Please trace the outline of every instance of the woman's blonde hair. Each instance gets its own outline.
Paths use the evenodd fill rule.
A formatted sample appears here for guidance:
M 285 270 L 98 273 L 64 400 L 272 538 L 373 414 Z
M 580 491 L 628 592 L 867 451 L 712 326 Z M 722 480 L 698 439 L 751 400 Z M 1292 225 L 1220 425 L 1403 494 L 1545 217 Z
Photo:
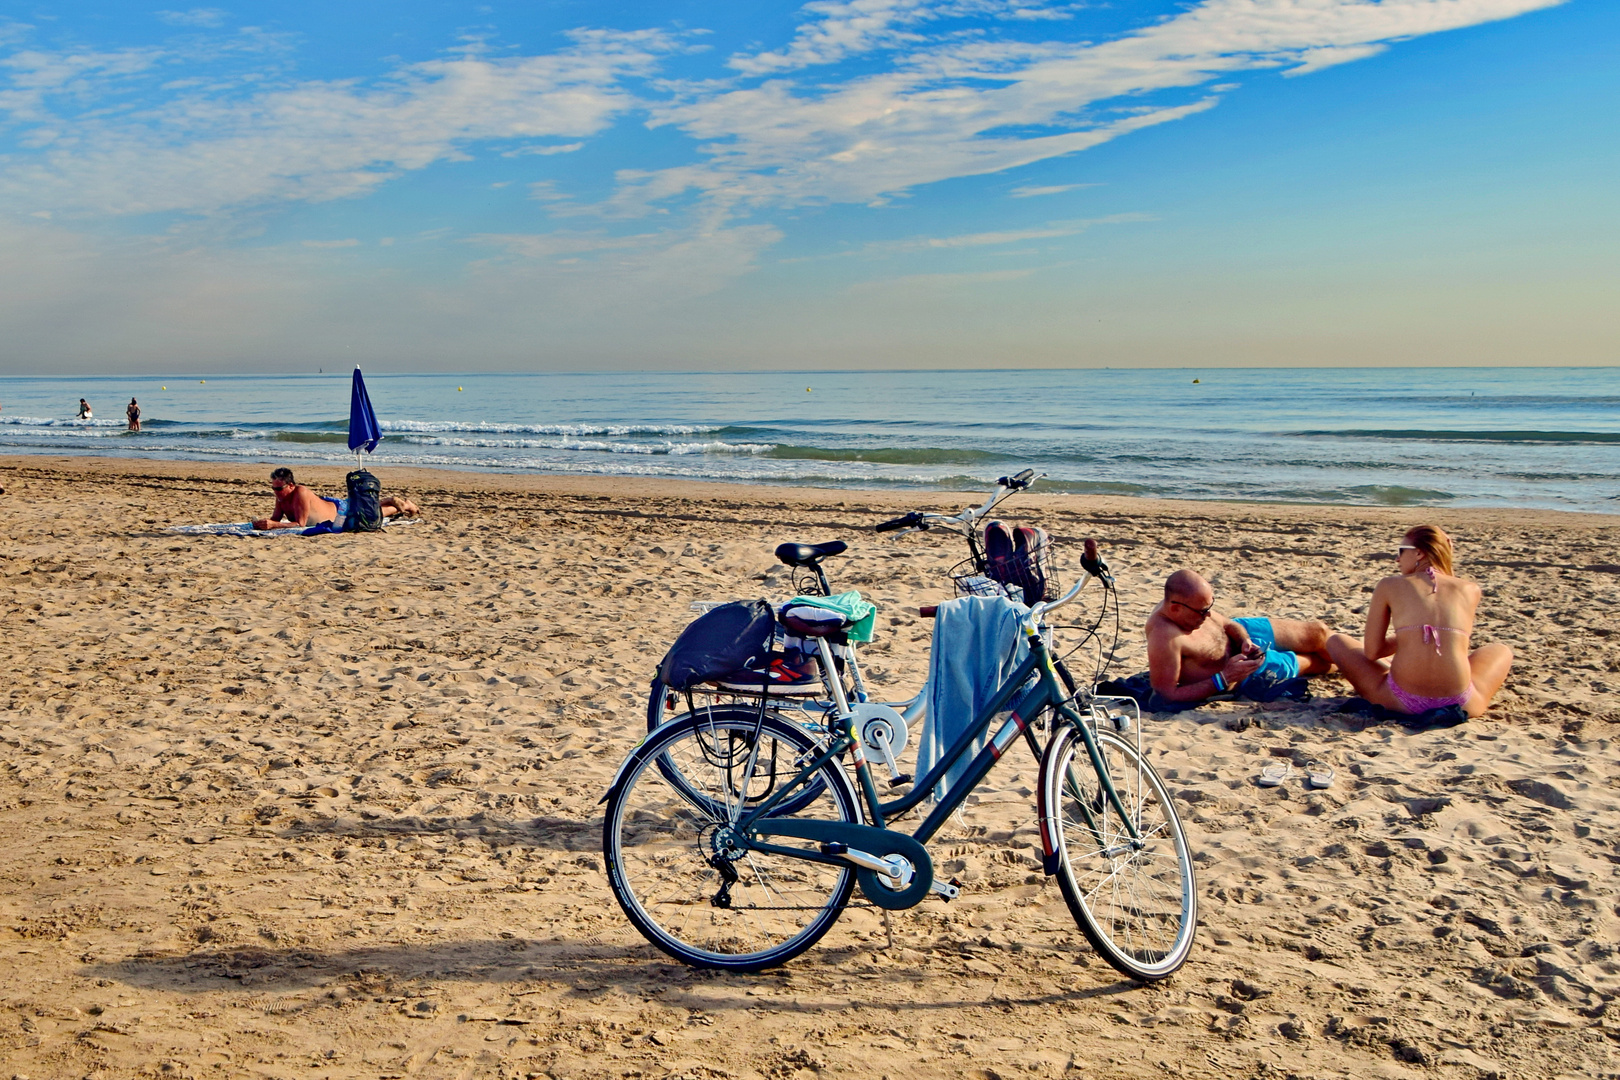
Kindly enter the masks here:
M 1443 530 L 1436 526 L 1422 525 L 1410 529 L 1405 535 L 1406 542 L 1428 557 L 1431 565 L 1437 570 L 1448 575 L 1453 574 L 1453 546 L 1450 538 Z

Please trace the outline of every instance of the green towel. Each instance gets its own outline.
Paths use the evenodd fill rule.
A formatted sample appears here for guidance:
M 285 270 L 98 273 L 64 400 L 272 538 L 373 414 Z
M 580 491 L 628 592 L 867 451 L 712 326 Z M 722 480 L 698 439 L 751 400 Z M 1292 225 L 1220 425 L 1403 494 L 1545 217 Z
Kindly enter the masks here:
M 828 597 L 798 595 L 790 601 L 790 605 L 808 605 L 837 612 L 854 625 L 846 632 L 849 639 L 858 642 L 870 642 L 873 638 L 877 606 L 860 595 L 858 591 L 849 591 Z

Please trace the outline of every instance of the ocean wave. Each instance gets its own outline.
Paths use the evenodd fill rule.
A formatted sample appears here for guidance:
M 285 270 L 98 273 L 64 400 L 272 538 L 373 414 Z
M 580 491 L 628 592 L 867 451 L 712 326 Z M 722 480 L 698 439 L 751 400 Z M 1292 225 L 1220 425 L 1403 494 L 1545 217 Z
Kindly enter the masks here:
M 565 460 L 501 456 L 460 456 L 441 454 L 390 455 L 380 453 L 367 457 L 367 467 L 378 471 L 386 483 L 385 468 L 437 467 L 491 472 L 533 472 L 562 475 L 634 476 L 740 483 L 881 487 L 891 486 L 938 487 L 939 481 L 927 475 L 881 475 L 866 470 L 788 469 L 761 472 L 755 463 L 767 460 L 755 456 L 723 458 L 690 458 L 664 455 L 593 461 L 588 458 Z M 181 458 L 222 458 L 341 463 L 353 464 L 353 455 L 346 452 L 321 452 L 312 447 L 302 451 L 270 445 L 250 446 L 218 443 L 167 448 Z M 977 478 L 967 486 L 984 487 L 988 482 Z
M 405 421 L 382 421 L 379 425 L 383 432 L 426 433 L 523 434 L 580 437 L 586 436 L 685 435 L 709 434 L 721 431 L 718 427 L 697 425 L 623 425 L 578 423 L 574 424 L 532 424 L 450 421 Z
M 695 442 L 623 442 L 567 438 L 551 439 L 471 439 L 430 436 L 401 436 L 397 441 L 413 445 L 505 449 L 565 450 L 569 451 L 643 455 L 668 455 L 679 456 L 697 454 L 732 455 L 757 455 L 772 450 L 772 444 L 731 443 L 718 440 Z
M 1282 433 L 1290 437 L 1327 437 L 1392 440 L 1445 441 L 1528 444 L 1534 443 L 1585 444 L 1620 443 L 1620 433 L 1608 432 L 1512 430 L 1408 429 L 1342 429 L 1338 430 L 1306 430 Z
M 238 430 L 231 433 L 233 438 L 242 439 L 267 438 L 275 441 L 305 444 L 334 443 L 346 445 L 348 438 L 347 431 L 275 431 L 271 432 Z
M 1620 481 L 1620 477 L 1610 473 L 1527 471 L 1507 471 L 1495 474 L 1503 478 L 1533 482 L 1598 482 L 1612 485 Z
M 1021 457 L 1000 452 L 965 449 L 950 449 L 926 447 L 910 448 L 889 447 L 860 449 L 839 449 L 778 444 L 771 448 L 767 456 L 778 459 L 911 465 L 952 464 L 972 464 L 981 462 L 1021 460 Z
M 1454 500 L 1457 496 L 1446 491 L 1391 485 L 1358 485 L 1343 490 L 1355 499 L 1388 506 L 1412 506 Z
M 122 419 L 109 419 L 50 418 L 22 416 L 0 416 L 0 425 L 27 427 L 70 429 L 75 428 L 88 429 L 127 428 L 127 421 Z
M 1054 480 L 1043 478 L 1033 490 L 1069 494 L 1101 494 L 1139 496 L 1158 494 L 1163 491 L 1148 485 L 1127 482 L 1107 481 Z

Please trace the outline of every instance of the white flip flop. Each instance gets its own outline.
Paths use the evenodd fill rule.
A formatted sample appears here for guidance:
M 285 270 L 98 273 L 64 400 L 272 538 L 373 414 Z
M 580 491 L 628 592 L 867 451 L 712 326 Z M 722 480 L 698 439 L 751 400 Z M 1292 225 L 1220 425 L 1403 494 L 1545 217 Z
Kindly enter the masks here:
M 1306 787 L 1314 789 L 1325 789 L 1331 787 L 1336 775 L 1335 770 L 1330 766 L 1322 762 L 1312 761 L 1305 766 Z
M 1264 766 L 1256 780 L 1257 786 L 1268 787 L 1281 787 L 1293 776 L 1293 767 L 1291 762 L 1274 763 Z

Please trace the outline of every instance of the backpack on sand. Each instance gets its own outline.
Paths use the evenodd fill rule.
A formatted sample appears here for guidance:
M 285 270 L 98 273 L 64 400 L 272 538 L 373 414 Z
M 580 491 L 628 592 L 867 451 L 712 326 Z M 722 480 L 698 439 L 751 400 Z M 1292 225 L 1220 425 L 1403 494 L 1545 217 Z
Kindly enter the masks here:
M 356 532 L 378 531 L 382 529 L 384 519 L 380 499 L 380 481 L 367 470 L 358 469 L 349 473 L 346 478 L 348 509 L 343 531 Z

